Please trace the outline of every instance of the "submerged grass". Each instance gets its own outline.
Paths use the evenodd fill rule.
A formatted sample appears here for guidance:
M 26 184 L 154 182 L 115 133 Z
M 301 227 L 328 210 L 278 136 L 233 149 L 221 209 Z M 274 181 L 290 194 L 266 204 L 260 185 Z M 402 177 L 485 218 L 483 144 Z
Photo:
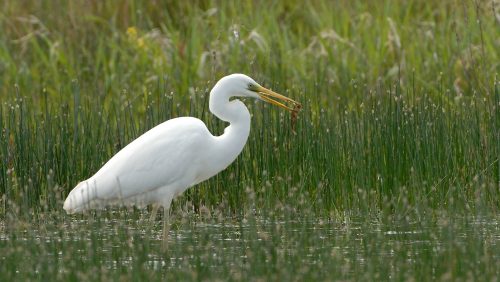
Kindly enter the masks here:
M 480 278 L 488 281 L 498 277 L 498 213 L 500 206 L 500 157 L 499 14 L 497 1 L 311 1 L 306 5 L 301 1 L 177 2 L 132 1 L 112 2 L 73 1 L 55 4 L 47 1 L 3 1 L 0 6 L 0 280 L 58 278 L 62 280 L 171 278 L 176 279 L 257 278 L 325 280 L 336 278 L 347 280 L 438 280 Z M 61 203 L 72 187 L 98 170 L 114 154 L 145 131 L 170 118 L 187 115 L 201 118 L 214 134 L 221 134 L 225 125 L 208 112 L 208 93 L 218 78 L 234 71 L 248 74 L 264 85 L 304 103 L 294 129 L 288 114 L 259 102 L 245 101 L 253 115 L 251 135 L 242 154 L 226 171 L 186 192 L 173 205 L 174 224 L 167 253 L 159 250 L 158 229 L 143 221 L 145 210 L 110 210 L 73 217 L 64 216 Z

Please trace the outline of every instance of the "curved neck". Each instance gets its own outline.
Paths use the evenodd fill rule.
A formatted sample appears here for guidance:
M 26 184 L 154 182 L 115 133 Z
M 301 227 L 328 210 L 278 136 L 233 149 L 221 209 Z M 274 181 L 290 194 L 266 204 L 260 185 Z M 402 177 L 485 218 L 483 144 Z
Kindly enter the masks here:
M 229 100 L 232 94 L 220 89 L 214 88 L 211 92 L 210 96 L 209 107 L 210 111 L 217 117 L 222 120 L 230 123 L 229 127 L 226 127 L 222 135 L 215 137 L 217 140 L 214 152 L 216 158 L 220 158 L 221 162 L 225 168 L 233 161 L 234 161 L 241 151 L 246 143 L 250 130 L 250 122 L 251 118 L 248 110 L 244 103 L 239 100 L 235 99 L 231 101 Z

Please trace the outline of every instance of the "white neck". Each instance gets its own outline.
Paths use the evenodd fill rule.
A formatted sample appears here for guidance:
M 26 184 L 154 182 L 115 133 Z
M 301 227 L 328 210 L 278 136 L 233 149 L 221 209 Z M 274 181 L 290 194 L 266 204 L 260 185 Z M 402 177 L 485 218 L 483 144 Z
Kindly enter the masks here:
M 213 151 L 214 155 L 213 157 L 219 160 L 222 169 L 226 168 L 229 164 L 233 162 L 240 153 L 246 143 L 250 130 L 250 122 L 251 118 L 248 110 L 244 103 L 237 99 L 229 100 L 233 94 L 221 89 L 214 88 L 211 92 L 210 96 L 209 107 L 210 111 L 216 116 L 222 120 L 230 123 L 229 127 L 226 127 L 222 135 L 215 137 L 217 141 Z

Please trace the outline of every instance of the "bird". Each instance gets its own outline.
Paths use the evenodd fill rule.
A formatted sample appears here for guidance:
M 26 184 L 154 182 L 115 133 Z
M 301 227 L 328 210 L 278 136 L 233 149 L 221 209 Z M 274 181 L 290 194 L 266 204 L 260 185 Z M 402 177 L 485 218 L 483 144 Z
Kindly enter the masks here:
M 168 120 L 154 127 L 121 149 L 92 176 L 76 185 L 70 192 L 64 202 L 63 208 L 68 214 L 81 213 L 91 209 L 99 209 L 108 206 L 134 206 L 143 207 L 149 204 L 153 205 L 152 218 L 156 216 L 158 207 L 163 207 L 164 215 L 164 223 L 163 234 L 165 238 L 168 234 L 168 225 L 169 211 L 172 200 L 189 188 L 212 177 L 225 169 L 234 161 L 244 148 L 250 133 L 251 117 L 249 110 L 238 97 L 248 97 L 258 99 L 291 111 L 295 117 L 301 103 L 265 88 L 246 75 L 236 73 L 221 78 L 211 90 L 209 98 L 209 109 L 212 114 L 229 124 L 221 135 L 215 137 L 200 119 L 192 117 L 179 117 Z

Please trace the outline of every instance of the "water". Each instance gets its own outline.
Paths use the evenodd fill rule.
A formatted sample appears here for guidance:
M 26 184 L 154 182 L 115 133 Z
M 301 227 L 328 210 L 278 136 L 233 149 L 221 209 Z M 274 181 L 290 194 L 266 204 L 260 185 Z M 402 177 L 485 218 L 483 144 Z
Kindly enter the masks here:
M 313 218 L 232 218 L 204 219 L 196 217 L 174 219 L 169 235 L 167 249 L 163 248 L 160 221 L 153 226 L 148 221 L 137 218 L 129 219 L 124 216 L 108 215 L 104 218 L 86 216 L 79 219 L 63 216 L 42 220 L 35 223 L 0 222 L 0 280 L 68 280 L 139 279 L 160 280 L 165 278 L 188 280 L 222 279 L 237 280 L 255 279 L 296 280 L 435 280 L 460 279 L 495 280 L 499 277 L 500 261 L 500 221 L 495 217 L 473 218 L 462 217 L 453 219 L 445 217 L 422 221 L 382 222 L 377 220 L 355 219 L 339 221 Z

